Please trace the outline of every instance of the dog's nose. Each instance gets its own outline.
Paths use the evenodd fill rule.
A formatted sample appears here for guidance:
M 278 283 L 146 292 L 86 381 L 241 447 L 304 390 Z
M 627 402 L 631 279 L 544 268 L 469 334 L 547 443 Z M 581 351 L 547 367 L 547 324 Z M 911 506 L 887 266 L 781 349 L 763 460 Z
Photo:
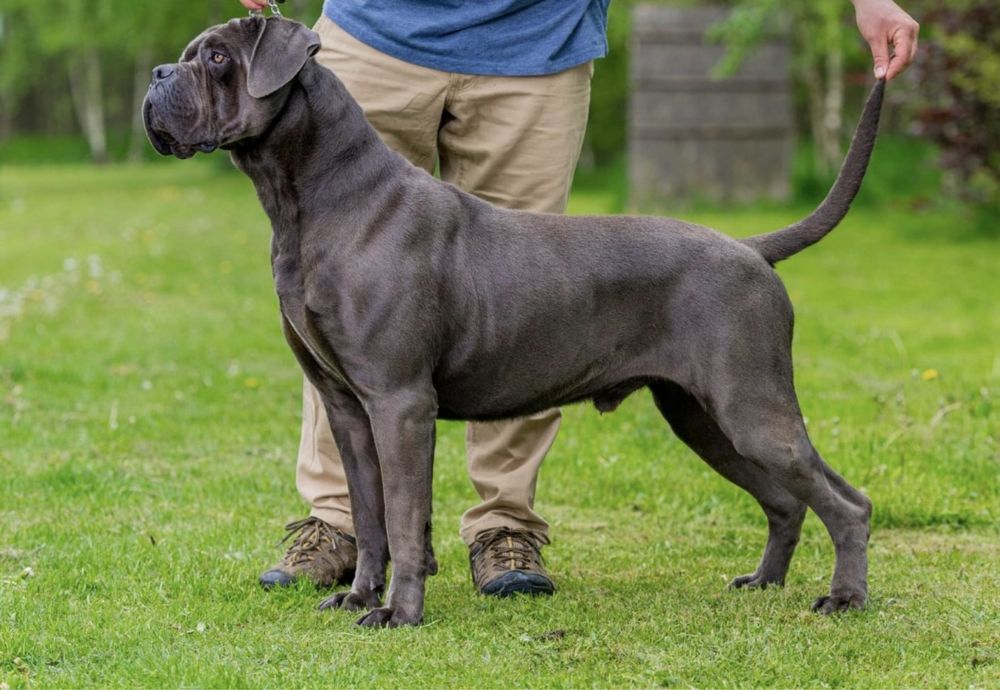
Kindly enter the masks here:
M 154 83 L 160 82 L 170 78 L 175 74 L 175 65 L 165 64 L 164 65 L 160 65 L 154 68 L 152 72 L 152 79 Z

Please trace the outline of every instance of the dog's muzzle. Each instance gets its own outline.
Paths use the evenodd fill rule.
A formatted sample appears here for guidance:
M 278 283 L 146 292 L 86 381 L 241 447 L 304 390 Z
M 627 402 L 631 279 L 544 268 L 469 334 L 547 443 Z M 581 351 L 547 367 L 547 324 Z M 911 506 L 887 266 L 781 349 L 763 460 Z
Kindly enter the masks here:
M 153 69 L 153 79 L 142 107 L 142 115 L 145 129 L 149 140 L 158 153 L 165 156 L 173 155 L 182 159 L 189 158 L 197 152 L 211 153 L 219 147 L 218 141 L 206 140 L 191 144 L 180 141 L 164 120 L 162 100 L 168 98 L 169 90 L 177 74 L 168 66 L 161 66 Z

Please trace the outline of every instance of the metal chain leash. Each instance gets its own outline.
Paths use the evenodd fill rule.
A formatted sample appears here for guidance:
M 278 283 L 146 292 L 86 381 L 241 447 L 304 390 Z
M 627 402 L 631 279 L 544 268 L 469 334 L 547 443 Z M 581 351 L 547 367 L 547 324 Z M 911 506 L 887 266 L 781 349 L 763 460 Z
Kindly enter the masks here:
M 278 7 L 278 3 L 282 3 L 286 0 L 268 0 L 268 6 L 272 15 L 279 17 L 283 16 Z M 263 16 L 263 10 L 250 10 L 250 16 Z

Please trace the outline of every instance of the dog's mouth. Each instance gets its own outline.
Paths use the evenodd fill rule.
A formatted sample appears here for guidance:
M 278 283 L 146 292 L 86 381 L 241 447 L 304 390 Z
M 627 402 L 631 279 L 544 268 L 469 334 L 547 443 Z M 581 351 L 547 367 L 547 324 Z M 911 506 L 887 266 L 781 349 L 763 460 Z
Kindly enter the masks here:
M 181 159 L 191 158 L 196 152 L 210 153 L 216 150 L 219 146 L 216 141 L 205 141 L 194 144 L 183 144 L 163 125 L 159 122 L 154 113 L 152 104 L 147 97 L 143 107 L 143 119 L 148 138 L 150 142 L 158 153 L 165 156 L 173 155 Z
M 153 107 L 148 95 L 143 104 L 142 116 L 147 137 L 154 148 L 158 153 L 164 156 L 172 155 L 172 151 L 170 145 L 174 141 L 172 136 L 167 132 L 161 128 L 157 127 L 153 119 Z

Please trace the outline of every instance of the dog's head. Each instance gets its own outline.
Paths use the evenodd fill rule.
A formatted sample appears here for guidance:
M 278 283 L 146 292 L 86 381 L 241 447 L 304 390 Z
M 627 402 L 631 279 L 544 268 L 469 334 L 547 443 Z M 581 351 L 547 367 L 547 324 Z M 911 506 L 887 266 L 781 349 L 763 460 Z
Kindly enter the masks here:
M 289 86 L 306 63 L 320 48 L 319 36 L 298 22 L 277 18 L 248 17 L 207 29 L 187 46 L 178 63 L 161 65 L 154 69 L 152 81 L 142 107 L 142 113 L 146 131 L 151 143 L 160 154 L 188 158 L 198 151 L 208 152 L 262 134 L 281 110 L 288 96 Z

